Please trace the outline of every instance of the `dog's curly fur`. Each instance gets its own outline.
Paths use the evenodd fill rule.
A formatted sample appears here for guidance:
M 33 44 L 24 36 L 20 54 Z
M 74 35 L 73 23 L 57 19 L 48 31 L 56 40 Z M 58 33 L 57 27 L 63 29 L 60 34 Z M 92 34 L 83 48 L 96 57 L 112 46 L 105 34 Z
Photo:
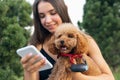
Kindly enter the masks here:
M 49 45 L 49 50 L 51 53 L 59 55 L 61 53 L 65 53 L 63 54 L 70 53 L 82 54 L 82 55 L 85 59 L 86 60 L 89 67 L 87 71 L 83 72 L 83 74 L 90 75 L 97 75 L 101 74 L 101 72 L 97 65 L 96 66 L 96 62 L 95 64 L 90 57 L 89 58 L 87 54 L 88 52 L 88 45 L 87 47 L 88 42 L 86 36 L 86 34 L 79 30 L 77 27 L 70 23 L 64 23 L 59 26 L 54 34 L 54 37 L 52 37 L 51 42 Z M 53 69 L 52 72 L 49 77 L 48 80 L 72 80 L 72 75 L 73 73 L 70 68 L 71 64 L 69 58 L 67 57 L 59 56 Z M 75 58 L 76 64 L 78 64 L 82 63 L 82 62 L 81 58 L 77 58 L 76 60 Z

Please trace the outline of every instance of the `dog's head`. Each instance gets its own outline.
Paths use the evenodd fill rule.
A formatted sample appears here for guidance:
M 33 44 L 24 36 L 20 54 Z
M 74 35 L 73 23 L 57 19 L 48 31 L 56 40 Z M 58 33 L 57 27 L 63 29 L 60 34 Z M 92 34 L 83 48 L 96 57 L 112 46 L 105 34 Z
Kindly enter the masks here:
M 51 44 L 49 46 L 49 51 L 54 54 L 65 53 L 63 54 L 68 53 L 74 53 L 78 54 L 82 53 L 86 53 L 87 49 L 87 40 L 83 32 L 80 31 L 77 27 L 70 23 L 65 23 L 63 24 L 62 24 L 59 26 L 54 34 L 54 36 L 51 41 Z

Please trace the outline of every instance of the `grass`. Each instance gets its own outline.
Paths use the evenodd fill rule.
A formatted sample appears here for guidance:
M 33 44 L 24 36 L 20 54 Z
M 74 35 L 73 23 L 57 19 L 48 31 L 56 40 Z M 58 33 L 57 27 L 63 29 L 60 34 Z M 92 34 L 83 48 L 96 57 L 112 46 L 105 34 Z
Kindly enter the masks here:
M 120 71 L 118 72 L 113 72 L 113 74 L 115 78 L 115 80 L 120 80 Z
M 112 70 L 113 72 L 113 74 L 115 78 L 115 80 L 120 80 L 120 65 L 119 68 L 117 70 L 117 72 L 116 72 Z

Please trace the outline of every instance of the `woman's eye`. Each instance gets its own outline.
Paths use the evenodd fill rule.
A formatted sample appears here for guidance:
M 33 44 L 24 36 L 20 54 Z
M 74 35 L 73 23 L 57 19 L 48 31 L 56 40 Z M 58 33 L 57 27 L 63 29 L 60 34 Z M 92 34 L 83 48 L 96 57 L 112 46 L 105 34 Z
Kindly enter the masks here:
M 39 14 L 40 19 L 41 18 L 44 18 L 46 16 L 43 14 Z
M 58 13 L 54 10 L 49 13 L 52 15 L 54 15 Z

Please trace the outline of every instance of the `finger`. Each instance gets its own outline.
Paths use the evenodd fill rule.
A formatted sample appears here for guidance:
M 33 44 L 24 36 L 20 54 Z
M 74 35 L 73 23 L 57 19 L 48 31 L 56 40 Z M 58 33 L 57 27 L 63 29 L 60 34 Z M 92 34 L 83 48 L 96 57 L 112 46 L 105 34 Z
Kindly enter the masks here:
M 28 62 L 29 67 L 30 66 L 36 63 L 41 60 L 41 59 L 40 55 L 34 55 Z
M 35 64 L 33 66 L 29 67 L 28 71 L 32 71 L 31 72 L 38 70 L 44 65 L 45 65 L 45 60 L 43 59 L 41 60 Z
M 24 64 L 29 61 L 29 60 L 32 56 L 32 53 L 27 54 L 25 57 L 24 56 L 21 60 L 21 63 Z
M 23 68 L 26 69 L 33 65 L 34 63 L 40 59 L 40 55 L 33 55 L 35 56 L 31 56 L 31 59 L 30 57 L 28 61 L 27 59 L 27 62 L 23 64 Z
M 45 62 L 39 66 L 39 64 L 37 68 L 36 66 L 36 68 L 31 70 L 31 72 L 33 72 L 37 71 L 42 67 L 45 65 Z
M 41 60 L 33 65 L 26 70 L 31 72 L 38 71 L 44 64 L 45 66 L 45 59 L 41 59 Z

